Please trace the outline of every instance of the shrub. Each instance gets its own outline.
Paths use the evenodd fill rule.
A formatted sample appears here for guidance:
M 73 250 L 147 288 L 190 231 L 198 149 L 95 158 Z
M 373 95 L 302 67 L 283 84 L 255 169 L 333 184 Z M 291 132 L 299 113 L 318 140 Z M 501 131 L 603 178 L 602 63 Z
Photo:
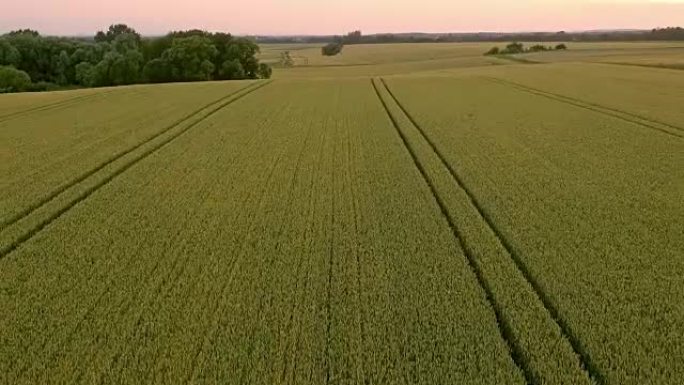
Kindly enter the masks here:
M 18 92 L 26 90 L 31 85 L 31 78 L 26 72 L 19 70 L 11 66 L 0 66 L 0 93 L 7 92 Z
M 291 56 L 289 51 L 286 51 L 281 53 L 281 58 L 280 62 L 281 66 L 286 67 L 290 67 L 294 66 L 294 61 Z
M 264 63 L 260 63 L 259 65 L 258 72 L 258 76 L 263 79 L 270 79 L 272 74 L 272 69 L 268 64 Z
M 51 82 L 40 81 L 40 82 L 31 83 L 25 87 L 26 88 L 22 91 L 35 92 L 53 91 L 58 90 L 65 89 L 65 87 L 59 85 Z
M 558 50 L 567 50 L 567 46 L 564 44 L 559 44 L 557 45 L 556 45 L 555 49 Z
M 498 55 L 500 53 L 500 49 L 498 47 L 494 47 L 485 53 L 485 55 Z
M 546 46 L 537 44 L 539 45 L 535 45 L 529 48 L 529 52 L 540 52 L 550 50 Z
M 325 56 L 334 56 L 338 54 L 342 51 L 343 45 L 342 43 L 330 43 L 322 47 L 322 54 Z
M 503 51 L 500 52 L 503 54 L 513 54 L 524 53 L 524 47 L 522 43 L 509 43 Z

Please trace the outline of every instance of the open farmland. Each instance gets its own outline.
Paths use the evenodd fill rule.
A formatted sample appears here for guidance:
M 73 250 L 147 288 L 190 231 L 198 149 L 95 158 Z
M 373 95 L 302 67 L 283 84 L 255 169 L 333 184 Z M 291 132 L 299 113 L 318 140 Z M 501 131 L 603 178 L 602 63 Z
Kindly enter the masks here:
M 680 70 L 605 63 L 615 50 L 628 50 L 646 62 L 667 50 L 659 43 L 585 46 L 566 53 L 577 58 L 532 65 L 481 55 L 491 44 L 352 46 L 329 64 L 316 46 L 282 47 L 311 61 L 276 70 L 274 80 L 175 84 L 0 96 L 0 384 L 216 384 L 679 384 L 684 376 L 684 79 Z M 263 54 L 275 58 L 280 47 L 268 46 Z M 585 62 L 581 52 L 593 52 Z

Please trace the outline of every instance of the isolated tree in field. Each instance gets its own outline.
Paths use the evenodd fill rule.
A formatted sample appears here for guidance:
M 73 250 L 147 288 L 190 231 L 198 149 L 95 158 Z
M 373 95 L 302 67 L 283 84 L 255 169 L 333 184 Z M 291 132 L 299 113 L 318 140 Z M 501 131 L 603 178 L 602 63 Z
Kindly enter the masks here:
M 281 66 L 286 67 L 290 67 L 294 66 L 294 61 L 291 56 L 289 51 L 285 51 L 281 53 L 281 57 L 280 62 Z
M 501 52 L 500 51 L 498 47 L 494 47 L 492 48 L 484 54 L 487 55 L 497 55 Z
M 330 43 L 322 47 L 322 54 L 325 56 L 334 56 L 338 54 L 342 51 L 343 47 L 342 43 L 337 42 L 335 43 Z

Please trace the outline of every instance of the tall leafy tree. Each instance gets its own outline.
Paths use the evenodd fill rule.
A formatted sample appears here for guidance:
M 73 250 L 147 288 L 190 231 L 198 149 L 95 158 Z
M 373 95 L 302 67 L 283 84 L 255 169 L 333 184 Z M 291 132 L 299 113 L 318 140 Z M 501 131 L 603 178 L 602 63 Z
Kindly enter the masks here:
M 12 66 L 17 67 L 21 64 L 21 55 L 19 51 L 5 38 L 0 38 L 0 65 Z
M 209 38 L 201 36 L 192 36 L 174 39 L 171 47 L 164 52 L 161 59 L 168 66 L 170 78 L 174 81 L 189 81 L 210 80 L 215 70 L 215 66 L 213 62 L 218 53 L 218 51 Z
M 96 42 L 113 42 L 118 36 L 123 35 L 132 35 L 139 44 L 141 40 L 141 36 L 134 29 L 130 27 L 125 24 L 115 24 L 110 26 L 106 32 L 101 31 L 97 32 L 94 38 Z

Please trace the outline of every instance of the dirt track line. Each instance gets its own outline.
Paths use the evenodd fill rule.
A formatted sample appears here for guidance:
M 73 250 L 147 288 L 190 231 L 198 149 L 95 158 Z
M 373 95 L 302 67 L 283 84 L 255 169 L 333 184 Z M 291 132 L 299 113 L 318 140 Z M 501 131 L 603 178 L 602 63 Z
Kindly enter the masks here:
M 423 129 L 398 100 L 387 85 L 385 81 L 381 79 L 383 85 L 389 94 L 404 114 L 415 127 L 423 138 L 427 142 L 459 187 L 464 191 L 479 214 L 496 236 L 511 258 L 520 272 L 533 289 L 538 298 L 560 329 L 563 335 L 569 342 L 575 354 L 579 357 L 582 367 L 597 384 L 605 384 L 604 377 L 592 360 L 584 346 L 565 320 L 561 317 L 557 307 L 553 303 L 518 253 L 492 219 L 472 191 L 464 182 L 462 178 L 446 159 Z M 479 280 L 485 285 L 484 279 L 473 256 L 466 249 L 456 227 L 453 225 L 453 229 L 470 261 L 472 259 L 471 265 L 476 271 Z M 528 372 L 530 368 L 523 368 L 529 383 L 532 378 Z M 508 338 L 513 338 L 510 334 L 510 327 L 503 323 L 504 331 L 508 330 Z M 443 214 L 448 218 L 449 222 L 453 224 L 444 206 Z M 495 307 L 498 319 L 502 318 L 499 310 Z M 487 287 L 487 294 L 491 299 L 492 291 Z M 522 353 L 518 350 L 513 350 L 514 355 Z M 518 349 L 511 341 L 511 346 Z
M 213 101 L 188 114 L 138 143 L 124 150 L 118 152 L 106 160 L 86 172 L 62 185 L 40 200 L 29 206 L 9 219 L 0 224 L 0 232 L 20 221 L 56 198 L 61 194 L 72 187 L 82 182 L 94 174 L 116 161 L 147 144 L 192 118 L 198 115 L 203 111 L 228 99 L 254 86 L 254 84 L 249 85 Z
M 433 197 L 438 205 L 443 217 L 447 222 L 452 232 L 452 234 L 465 254 L 469 267 L 473 272 L 480 286 L 484 292 L 487 300 L 494 312 L 501 338 L 505 341 L 511 354 L 511 357 L 515 364 L 524 374 L 527 384 L 534 384 L 532 371 L 527 366 L 522 359 L 523 354 L 520 348 L 516 343 L 509 324 L 502 315 L 500 304 L 494 299 L 493 293 L 474 257 L 463 244 L 461 232 L 449 215 L 447 205 L 439 195 L 436 188 L 404 133 L 402 132 L 396 119 L 392 114 L 386 102 L 382 97 L 377 85 L 372 79 L 371 81 L 372 85 L 387 115 L 390 119 L 404 146 L 407 150 L 420 174 L 429 188 Z
M 47 111 L 58 108 L 68 106 L 75 102 L 109 94 L 114 92 L 116 90 L 107 90 L 100 92 L 94 92 L 90 94 L 78 96 L 34 107 L 15 112 L 0 116 L 0 123 L 34 112 L 40 112 Z
M 225 101 L 213 109 L 200 119 L 190 124 L 178 132 L 165 139 L 150 149 L 137 156 L 133 159 L 93 186 L 87 189 L 47 218 L 43 220 L 9 244 L 0 249 L 0 259 L 2 259 L 27 241 L 63 214 L 87 198 L 102 187 L 106 185 L 118 176 L 136 164 L 154 153 L 216 113 L 220 110 L 261 88 L 271 83 L 265 82 L 246 90 L 248 87 L 241 89 L 247 91 L 238 95 L 235 93 L 221 100 Z M 233 98 L 229 97 L 233 95 L 237 95 Z
M 637 67 L 658 69 L 665 70 L 675 70 L 679 71 L 684 70 L 684 64 L 645 64 L 622 62 L 597 62 L 590 62 L 593 64 L 604 64 L 624 66 L 628 66 Z
M 684 138 L 682 134 L 670 131 L 670 129 L 684 132 L 684 128 L 651 119 L 632 113 L 612 108 L 559 94 L 544 91 L 517 83 L 497 78 L 489 77 L 485 77 L 490 81 L 514 88 L 518 90 L 571 105 L 625 121 L 631 123 L 656 130 L 663 133 L 680 138 Z
M 523 64 L 529 64 L 533 65 L 542 64 L 549 64 L 547 63 L 533 60 L 525 58 L 508 55 L 494 55 L 491 57 L 493 57 L 497 59 L 516 63 Z

